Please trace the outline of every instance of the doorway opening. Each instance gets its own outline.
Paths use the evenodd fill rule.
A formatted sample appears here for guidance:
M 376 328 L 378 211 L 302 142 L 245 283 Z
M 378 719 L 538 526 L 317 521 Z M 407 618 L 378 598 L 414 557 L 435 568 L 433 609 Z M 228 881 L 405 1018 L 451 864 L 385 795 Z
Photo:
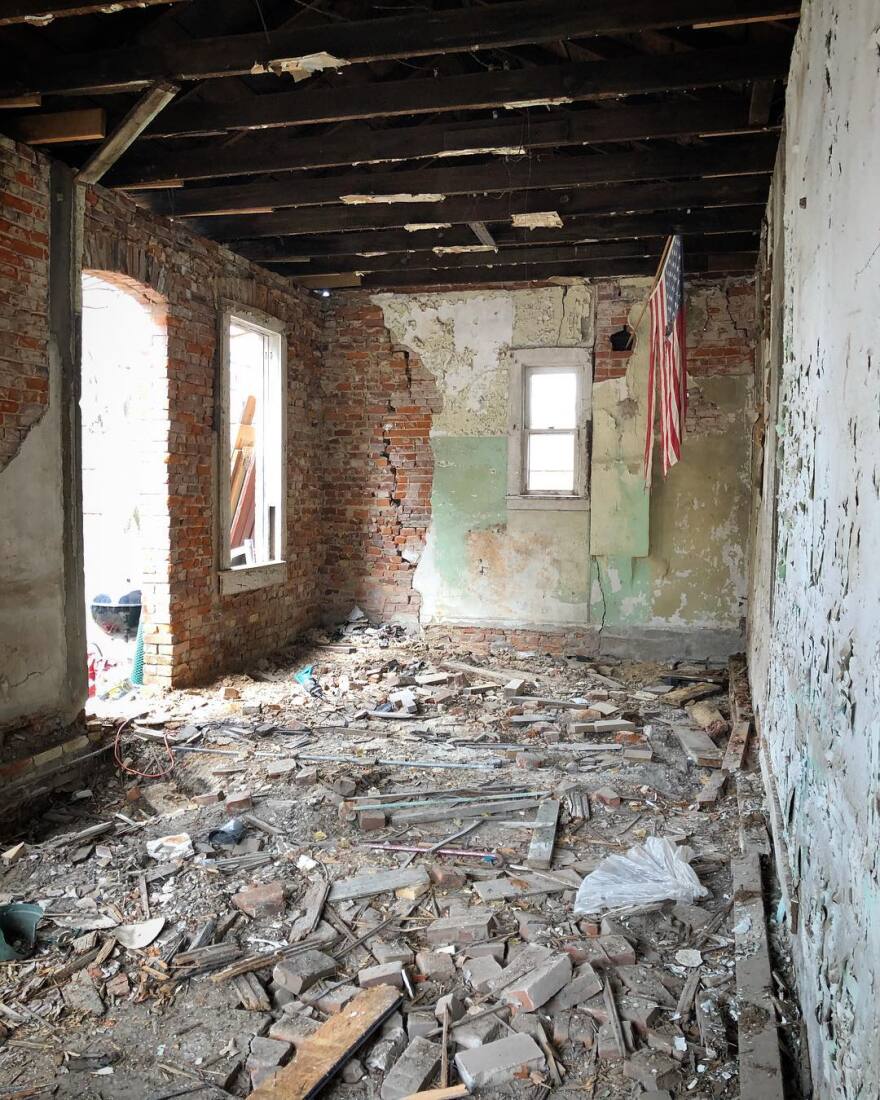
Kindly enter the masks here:
M 168 385 L 166 312 L 163 298 L 128 277 L 106 272 L 84 272 L 82 284 L 82 389 L 81 393 L 84 563 L 90 696 L 98 699 L 117 698 L 142 684 L 161 680 L 171 659 L 156 641 L 155 632 L 167 623 L 169 527 L 167 456 L 168 442 Z

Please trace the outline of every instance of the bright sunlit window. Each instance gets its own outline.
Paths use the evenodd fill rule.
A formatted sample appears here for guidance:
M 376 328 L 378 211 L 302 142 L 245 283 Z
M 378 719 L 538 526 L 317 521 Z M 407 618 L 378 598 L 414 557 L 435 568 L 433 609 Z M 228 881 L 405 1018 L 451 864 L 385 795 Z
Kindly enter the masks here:
M 538 492 L 573 493 L 575 488 L 575 450 L 577 434 L 577 375 L 576 371 L 548 368 L 526 368 L 525 420 L 526 446 L 526 492 Z
M 284 450 L 283 437 L 284 381 L 284 340 L 281 333 L 243 316 L 229 313 L 224 316 L 224 416 L 228 450 L 228 481 L 225 489 L 226 525 L 225 568 L 262 566 L 281 560 L 283 553 Z

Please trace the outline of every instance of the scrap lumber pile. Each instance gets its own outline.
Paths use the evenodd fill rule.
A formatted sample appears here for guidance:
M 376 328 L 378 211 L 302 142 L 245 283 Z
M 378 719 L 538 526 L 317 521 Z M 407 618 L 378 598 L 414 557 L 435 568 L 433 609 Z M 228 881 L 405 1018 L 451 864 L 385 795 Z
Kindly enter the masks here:
M 735 1041 L 738 996 L 730 863 L 738 854 L 738 810 L 721 767 L 730 720 L 725 669 L 613 665 L 514 655 L 502 663 L 438 657 L 416 642 L 363 628 L 206 690 L 166 696 L 162 711 L 130 723 L 122 746 L 127 767 L 148 773 L 161 764 L 167 739 L 175 767 L 158 782 L 117 774 L 58 800 L 28 834 L 10 838 L 0 882 L 0 902 L 37 901 L 42 910 L 35 945 L 18 944 L 20 957 L 0 964 L 0 1088 L 50 1088 L 79 1068 L 107 1077 L 108 1097 L 245 1096 L 266 1100 L 330 1094 L 445 1100 L 513 1085 L 630 1097 L 636 1084 L 652 1095 L 738 1096 Z M 651 836 L 694 849 L 692 866 L 707 894 L 692 904 L 671 897 L 575 915 L 579 885 L 610 855 L 622 854 Z

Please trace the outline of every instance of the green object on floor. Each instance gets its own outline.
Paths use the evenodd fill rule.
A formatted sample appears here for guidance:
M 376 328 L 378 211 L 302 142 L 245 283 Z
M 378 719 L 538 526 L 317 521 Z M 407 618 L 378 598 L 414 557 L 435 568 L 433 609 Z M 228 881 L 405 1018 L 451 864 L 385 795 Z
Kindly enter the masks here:
M 135 651 L 132 670 L 130 677 L 130 683 L 135 686 L 143 686 L 144 648 L 144 617 L 142 611 L 137 630 Z
M 13 903 L 0 907 L 0 961 L 19 960 L 22 956 L 8 944 L 8 939 L 24 943 L 30 948 L 34 946 L 36 934 L 36 927 L 43 915 L 43 909 L 38 905 L 31 903 Z

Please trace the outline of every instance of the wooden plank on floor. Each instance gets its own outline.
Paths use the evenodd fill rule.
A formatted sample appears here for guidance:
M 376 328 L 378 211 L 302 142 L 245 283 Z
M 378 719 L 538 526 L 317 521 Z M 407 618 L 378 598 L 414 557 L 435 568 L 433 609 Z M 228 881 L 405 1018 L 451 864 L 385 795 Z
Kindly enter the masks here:
M 514 680 L 530 683 L 529 678 L 525 677 L 520 670 L 506 669 L 494 669 L 471 665 L 463 662 L 451 661 L 442 662 L 441 669 L 448 671 L 458 672 L 479 677 L 484 680 L 489 680 L 505 685 Z
M 739 721 L 732 727 L 721 766 L 723 771 L 727 773 L 733 773 L 741 770 L 747 749 L 751 728 L 751 724 L 747 721 Z
M 380 985 L 360 993 L 338 1014 L 330 1017 L 315 1034 L 301 1043 L 293 1061 L 281 1068 L 249 1094 L 248 1100 L 308 1100 L 322 1090 L 350 1057 L 368 1040 L 402 1001 L 401 993 L 392 986 Z
M 760 856 L 754 851 L 732 860 L 734 899 L 734 927 L 742 930 L 736 932 L 736 972 L 738 1015 L 740 1095 L 751 1100 L 784 1100 L 783 1078 L 775 1008 L 772 998 L 772 977 L 764 905 Z
M 336 881 L 331 887 L 328 897 L 328 901 L 335 902 L 364 898 L 399 889 L 430 884 L 428 873 L 423 867 L 416 867 L 385 871 L 377 871 Z
M 701 730 L 695 730 L 675 723 L 673 729 L 688 757 L 699 766 L 720 768 L 722 764 L 722 754 L 720 750 L 706 733 Z
M 582 880 L 582 876 L 563 868 L 547 876 L 514 872 L 514 877 L 494 879 L 474 882 L 473 889 L 482 902 L 488 902 L 546 894 L 577 890 Z
M 539 806 L 535 820 L 536 826 L 533 833 L 526 860 L 528 866 L 537 869 L 550 869 L 555 841 L 560 804 L 557 800 L 548 799 Z

